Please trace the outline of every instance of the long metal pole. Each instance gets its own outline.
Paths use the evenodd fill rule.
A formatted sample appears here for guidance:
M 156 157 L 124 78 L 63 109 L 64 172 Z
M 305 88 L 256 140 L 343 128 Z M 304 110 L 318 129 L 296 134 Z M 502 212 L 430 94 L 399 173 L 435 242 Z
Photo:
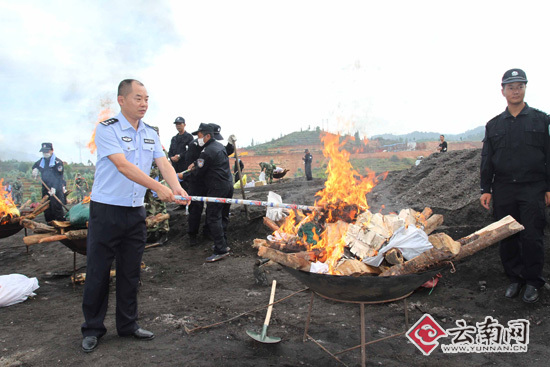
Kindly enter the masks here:
M 185 200 L 205 202 L 210 202 L 224 204 L 235 204 L 255 206 L 259 206 L 292 209 L 310 211 L 318 210 L 322 209 L 320 207 L 295 204 L 290 204 L 280 203 L 261 201 L 250 200 L 246 200 L 227 198 L 210 197 L 194 196 L 183 196 L 175 195 L 176 200 Z

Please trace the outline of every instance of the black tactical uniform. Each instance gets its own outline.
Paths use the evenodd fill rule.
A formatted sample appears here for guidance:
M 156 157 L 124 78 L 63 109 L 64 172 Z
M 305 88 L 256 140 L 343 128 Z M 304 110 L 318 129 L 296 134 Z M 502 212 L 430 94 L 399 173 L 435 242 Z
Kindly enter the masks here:
M 204 207 L 204 203 L 199 201 L 193 201 L 189 204 L 188 227 L 188 233 L 190 237 L 191 245 L 196 245 L 197 241 L 196 237 L 199 231 L 201 218 Z M 186 190 L 190 196 L 208 196 L 207 186 L 202 183 L 202 179 L 191 173 L 185 175 L 188 176 L 188 190 Z M 194 139 L 189 145 L 185 158 L 185 165 L 186 169 L 198 159 L 204 147 L 198 146 L 198 139 Z M 228 143 L 225 147 L 228 156 L 234 152 L 234 146 Z M 211 235 L 207 223 L 204 229 L 205 234 Z M 220 131 L 219 126 L 215 124 L 210 124 L 215 127 L 217 134 Z
M 197 178 L 197 182 L 206 188 L 206 192 L 207 196 L 212 197 L 231 198 L 233 195 L 233 183 L 227 149 L 215 139 L 216 135 L 222 136 L 217 133 L 212 133 L 212 138 L 205 143 L 199 157 L 195 162 L 195 168 L 192 173 Z M 207 202 L 206 221 L 211 235 L 214 241 L 214 254 L 224 254 L 228 252 L 226 236 L 226 231 L 229 221 L 230 204 L 222 204 Z M 209 127 L 204 127 L 202 123 L 199 131 L 210 131 L 215 132 Z M 219 126 L 215 125 L 218 129 L 219 132 Z
M 182 135 L 178 134 L 172 137 L 170 146 L 168 154 L 170 158 L 171 157 L 180 154 L 180 159 L 176 162 L 171 162 L 173 166 L 177 173 L 181 172 L 187 169 L 187 166 L 185 166 L 185 156 L 189 145 L 193 140 L 193 136 L 186 131 Z
M 542 274 L 544 261 L 543 234 L 545 223 L 545 193 L 550 191 L 550 157 L 549 116 L 526 105 L 516 118 L 507 109 L 487 123 L 482 153 L 481 170 L 481 193 L 492 193 L 494 216 L 497 221 L 510 214 L 526 229 L 500 242 L 500 254 L 504 269 L 512 283 L 526 283 L 538 288 L 545 284 Z
M 63 162 L 53 154 L 50 158 L 42 158 L 33 164 L 32 169 L 38 169 L 44 182 L 50 189 L 53 188 L 56 190 L 55 195 L 61 202 L 65 203 L 65 198 L 63 190 L 63 175 L 64 171 Z M 48 209 L 44 213 L 46 222 L 49 222 L 53 220 L 64 220 L 64 214 L 62 206 L 54 197 L 50 197 L 50 204 Z M 42 185 L 42 196 L 49 195 L 48 191 L 44 185 Z
M 204 202 L 191 201 L 189 205 L 188 226 L 188 233 L 190 237 L 191 245 L 197 245 L 196 238 L 199 231 L 201 218 L 204 207 Z M 202 184 L 200 179 L 191 173 L 188 173 L 188 189 L 187 191 L 190 196 L 207 196 L 207 191 L 206 186 Z M 198 159 L 203 148 L 198 145 L 197 139 L 194 139 L 189 145 L 185 158 L 185 164 L 186 168 Z

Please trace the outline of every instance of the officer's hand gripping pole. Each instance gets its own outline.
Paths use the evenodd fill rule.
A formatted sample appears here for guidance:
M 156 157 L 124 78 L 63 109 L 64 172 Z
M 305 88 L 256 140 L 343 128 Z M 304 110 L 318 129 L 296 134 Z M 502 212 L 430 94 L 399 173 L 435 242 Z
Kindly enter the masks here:
M 270 202 L 263 201 L 249 200 L 238 199 L 228 198 L 206 197 L 198 196 L 181 196 L 177 195 L 174 197 L 178 200 L 185 200 L 192 201 L 207 202 L 225 204 L 234 204 L 254 206 L 260 206 L 278 208 L 282 208 L 298 210 L 311 211 L 318 211 L 322 209 L 321 207 L 301 205 L 297 204 L 290 204 Z
M 61 205 L 68 213 L 69 210 L 61 201 L 55 194 L 51 194 L 50 196 L 53 196 Z M 41 177 L 40 180 L 43 186 L 50 192 L 51 190 L 45 183 L 42 179 Z

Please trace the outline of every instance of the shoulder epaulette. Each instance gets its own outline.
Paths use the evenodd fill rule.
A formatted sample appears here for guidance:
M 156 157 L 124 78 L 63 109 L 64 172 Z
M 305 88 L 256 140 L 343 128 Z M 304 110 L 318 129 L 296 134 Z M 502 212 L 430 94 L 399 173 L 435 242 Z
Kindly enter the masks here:
M 154 126 L 152 126 L 148 124 L 143 121 L 142 121 L 145 126 L 150 128 L 156 131 L 157 131 Z
M 115 123 L 119 121 L 119 120 L 115 118 L 111 118 L 109 119 L 108 119 L 99 123 L 103 124 L 101 125 L 108 126 Z
M 535 108 L 531 107 L 531 109 L 538 113 L 542 114 L 543 116 L 544 114 L 544 117 L 548 118 L 550 117 L 549 114 L 548 114 L 545 112 Z

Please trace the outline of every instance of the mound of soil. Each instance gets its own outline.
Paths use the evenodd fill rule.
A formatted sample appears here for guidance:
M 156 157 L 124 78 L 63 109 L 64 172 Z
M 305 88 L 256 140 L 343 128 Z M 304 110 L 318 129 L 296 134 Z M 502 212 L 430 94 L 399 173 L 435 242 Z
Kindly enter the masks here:
M 257 255 L 251 247 L 253 238 L 264 238 L 270 233 L 261 222 L 266 208 L 248 206 L 248 218 L 242 206 L 232 205 L 231 221 L 228 234 L 232 255 L 216 264 L 203 261 L 211 252 L 211 242 L 205 237 L 197 248 L 188 246 L 185 213 L 169 204 L 171 232 L 168 244 L 146 250 L 139 297 L 139 324 L 156 333 L 156 339 L 147 342 L 117 337 L 114 322 L 114 281 L 111 288 L 109 308 L 105 322 L 108 330 L 94 353 L 84 354 L 80 348 L 82 285 L 73 286 L 69 278 L 73 267 L 73 253 L 61 243 L 34 245 L 27 252 L 22 240 L 25 231 L 0 240 L 0 274 L 20 273 L 40 280 L 37 296 L 22 303 L 0 309 L 0 366 L 133 366 L 137 365 L 182 366 L 343 366 L 312 341 L 302 341 L 311 295 L 305 286 L 279 266 L 270 266 L 264 274 L 268 280 L 277 279 L 276 301 L 286 298 L 275 305 L 267 335 L 283 338 L 278 344 L 262 344 L 250 338 L 245 331 L 261 331 L 271 287 L 257 284 Z M 367 345 L 367 363 L 386 366 L 445 366 L 484 365 L 511 366 L 547 366 L 550 343 L 548 339 L 550 298 L 544 290 L 539 302 L 531 305 L 523 303 L 520 298 L 510 300 L 503 297 L 508 282 L 503 274 L 498 255 L 498 246 L 493 246 L 442 270 L 439 284 L 433 289 L 420 288 L 404 301 L 365 305 L 367 342 L 406 331 L 404 306 L 408 310 L 409 327 L 428 312 L 444 329 L 454 328 L 458 319 L 474 326 L 492 315 L 504 327 L 509 320 L 526 319 L 530 321 L 529 347 L 527 353 L 470 353 L 444 354 L 439 346 L 428 356 L 424 356 L 404 335 Z M 387 212 L 409 207 L 420 210 L 427 206 L 446 216 L 444 230 L 454 238 L 466 235 L 492 221 L 490 214 L 479 207 L 479 150 L 465 150 L 430 156 L 418 166 L 405 171 L 392 173 L 369 194 L 370 209 Z M 360 309 L 357 304 L 337 302 L 315 296 L 308 333 L 328 351 L 338 352 L 360 343 Z M 266 200 L 268 191 L 273 190 L 282 196 L 284 202 L 313 205 L 315 193 L 323 188 L 324 182 L 286 179 L 272 185 L 247 189 L 247 198 Z M 337 356 L 348 366 L 361 365 L 359 348 Z M 86 258 L 76 254 L 76 267 L 83 272 Z M 216 324 L 221 324 L 189 332 L 185 330 Z M 450 338 L 443 338 L 438 341 L 450 345 Z

